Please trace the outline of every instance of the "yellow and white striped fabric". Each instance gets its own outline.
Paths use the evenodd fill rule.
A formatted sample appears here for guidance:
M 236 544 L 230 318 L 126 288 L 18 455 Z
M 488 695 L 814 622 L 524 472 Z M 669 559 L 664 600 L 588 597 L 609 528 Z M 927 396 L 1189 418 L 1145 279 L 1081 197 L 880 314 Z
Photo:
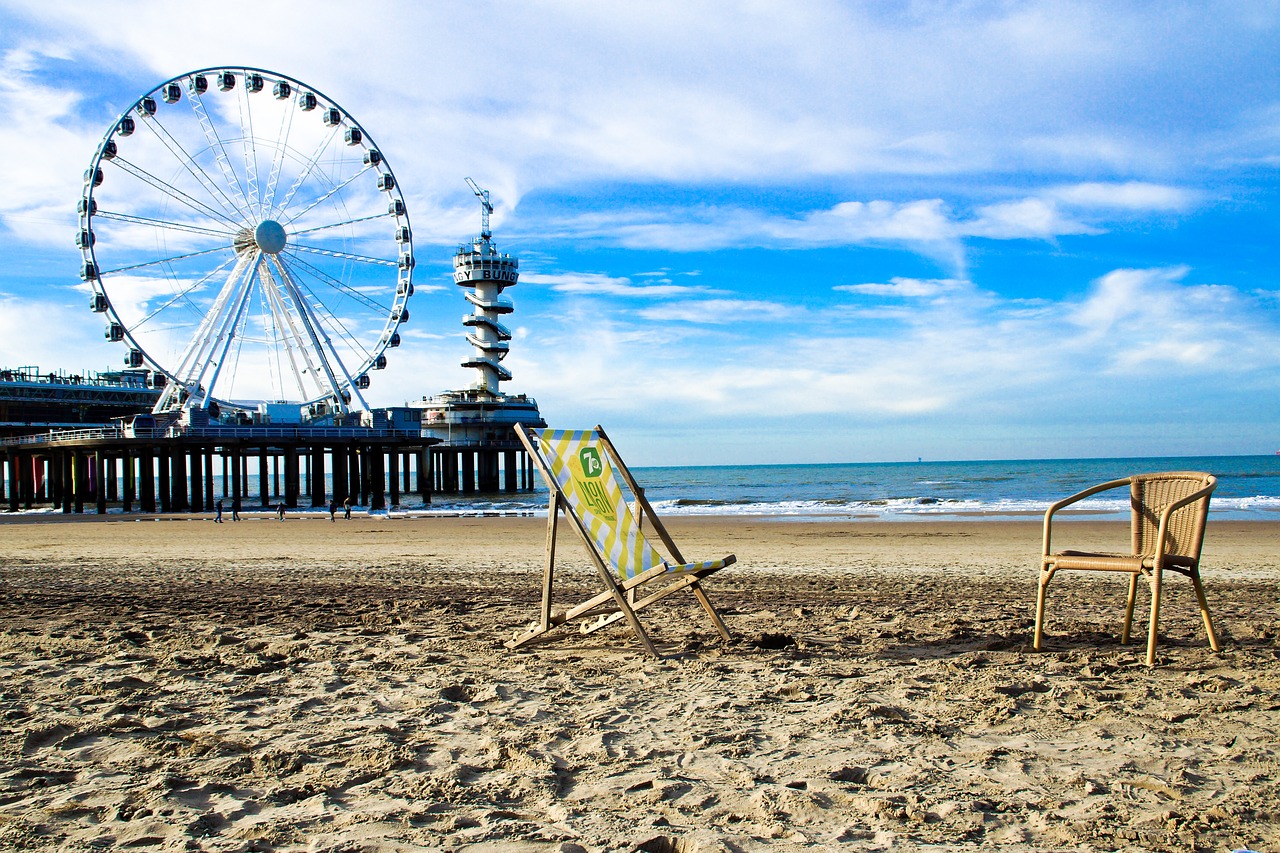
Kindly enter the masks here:
M 666 561 L 646 540 L 615 476 L 607 454 L 601 446 L 595 430 L 548 430 L 538 432 L 539 444 L 561 491 L 588 529 L 601 554 L 613 565 L 621 579 L 629 579 Z M 690 567 L 680 566 L 674 570 L 683 570 Z

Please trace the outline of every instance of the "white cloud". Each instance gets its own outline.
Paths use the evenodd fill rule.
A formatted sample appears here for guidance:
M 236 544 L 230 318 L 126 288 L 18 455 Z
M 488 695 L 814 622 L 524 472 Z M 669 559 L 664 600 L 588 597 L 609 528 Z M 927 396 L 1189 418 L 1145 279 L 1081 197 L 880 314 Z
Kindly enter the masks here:
M 1107 368 L 1118 373 L 1159 372 L 1229 373 L 1271 369 L 1276 360 L 1273 348 L 1276 338 L 1273 315 L 1265 311 L 1257 298 L 1223 285 L 1186 285 L 1182 283 L 1191 271 L 1185 267 L 1146 270 L 1136 269 L 1115 270 L 1099 279 L 1089 296 L 1065 313 L 1066 320 L 1077 329 L 1080 341 L 1105 343 L 1111 355 Z
M 799 248 L 896 244 L 916 247 L 929 254 L 956 255 L 959 250 L 957 240 L 964 230 L 950 218 L 941 199 L 931 199 L 900 203 L 881 200 L 841 202 L 830 208 L 800 212 L 794 215 L 779 215 L 743 207 L 663 207 L 603 212 L 544 221 L 518 236 L 523 240 L 558 239 L 573 235 L 578 239 L 593 239 L 633 249 L 660 249 L 684 252 L 709 251 L 732 247 Z
M 724 299 L 707 299 L 666 303 L 636 311 L 637 315 L 647 320 L 667 322 L 684 322 L 694 324 L 719 325 L 748 322 L 774 321 L 794 318 L 801 315 L 801 311 L 795 307 L 764 300 Z
M 1083 184 L 1071 187 L 1054 187 L 1039 195 L 978 206 L 972 216 L 957 214 L 941 198 L 900 202 L 881 200 L 840 202 L 830 207 L 784 215 L 743 207 L 658 207 L 593 213 L 540 222 L 517 235 L 527 241 L 568 238 L 591 239 L 635 249 L 655 249 L 690 252 L 749 247 L 802 249 L 849 246 L 901 246 L 950 263 L 958 272 L 964 265 L 964 241 L 969 238 L 1052 241 L 1064 236 L 1103 234 L 1113 222 L 1152 212 L 1180 211 L 1193 203 L 1195 196 L 1187 191 L 1144 184 L 1109 185 Z
M 928 199 L 899 204 L 886 201 L 851 201 L 839 203 L 827 211 L 818 211 L 805 216 L 803 226 L 789 228 L 779 222 L 773 229 L 778 236 L 799 243 L 857 243 L 871 241 L 882 241 L 908 243 L 926 243 L 953 239 L 955 231 L 941 199 Z
M 839 178 L 847 188 L 872 175 L 958 175 L 1020 168 L 1142 175 L 1144 161 L 1164 170 L 1178 158 L 1159 149 L 1186 142 L 1169 134 L 1133 136 L 1134 113 L 1110 112 L 1097 81 L 1141 92 L 1148 64 L 1176 56 L 1181 68 L 1212 54 L 1210 36 L 1182 30 L 1169 37 L 1166 17 L 1154 11 L 1086 4 L 1067 13 L 1055 5 L 902 9 L 890 14 L 828 1 L 797 8 L 748 3 L 733 5 L 734 15 L 667 2 L 640 15 L 613 6 L 606 12 L 575 2 L 469 8 L 465 14 L 429 7 L 398 10 L 396 28 L 335 3 L 271 3 L 257 13 L 263 21 L 287 19 L 291 38 L 280 41 L 271 26 L 243 27 L 231 16 L 212 16 L 196 30 L 174 21 L 163 3 L 141 2 L 110 16 L 84 16 L 76 3 L 52 1 L 11 11 L 12 28 L 80 63 L 87 79 L 110 68 L 109 97 L 118 108 L 171 74 L 238 55 L 286 71 L 335 97 L 375 135 L 407 188 L 420 242 L 448 244 L 474 232 L 476 208 L 460 176 L 470 174 L 493 192 L 496 228 L 506 227 L 526 193 L 599 181 L 756 182 L 766 186 Z M 563 223 L 576 236 L 605 235 L 628 247 L 693 251 L 737 244 L 815 246 L 894 242 L 962 265 L 956 241 L 971 236 L 1017 239 L 1092 233 L 1105 225 L 1064 213 L 1055 205 L 1114 210 L 1183 210 L 1187 192 L 1141 179 L 1070 184 L 981 209 L 968 221 L 940 199 L 850 201 L 789 216 L 717 205 L 670 211 L 661 218 L 629 216 L 592 228 L 587 216 Z M 74 223 L 65 208 L 102 127 L 83 118 L 86 92 L 42 82 L 46 58 L 25 47 L 9 52 L 2 83 L 7 114 L 24 118 L 0 133 L 7 150 L 25 152 L 1 178 L 11 190 L 7 223 L 31 239 L 55 239 L 51 222 Z M 1214 27 L 1235 32 L 1240 44 L 1261 43 L 1276 24 L 1239 18 L 1227 9 L 1212 13 Z M 336 31 L 346 44 L 374 46 L 337 67 L 316 45 L 329 43 Z M 479 28 L 496 63 L 475 72 L 465 34 Z M 1229 121 L 1267 126 L 1275 122 L 1251 105 Z M 1168 48 L 1142 35 L 1165 31 Z M 1191 81 L 1175 74 L 1165 85 L 1190 87 Z
M 0 160 L 0 221 L 23 242 L 38 245 L 71 246 L 76 228 L 75 204 L 82 187 L 82 174 L 88 166 L 96 143 L 90 141 L 87 130 L 75 117 L 81 96 L 62 86 L 46 85 L 38 71 L 49 55 L 21 47 L 8 50 L 0 58 L 0 113 L 9 118 L 0 124 L 0 148 L 9 154 Z
M 716 292 L 705 288 L 677 285 L 669 283 L 635 284 L 629 278 L 609 276 L 603 274 L 567 272 L 563 273 L 521 273 L 520 282 L 549 286 L 552 290 L 563 293 L 605 296 L 652 298 L 662 298 L 700 293 Z
M 1053 202 L 1034 197 L 1017 201 L 978 207 L 976 219 L 962 226 L 965 233 L 972 236 L 994 239 L 1035 239 L 1050 240 L 1063 235 L 1080 234 L 1097 234 L 1100 230 L 1063 216 Z
M 1074 206 L 1095 209 L 1116 209 L 1126 211 L 1182 212 L 1193 206 L 1201 198 L 1199 193 L 1183 188 L 1138 181 L 1119 183 L 1088 182 L 1052 188 L 1046 192 L 1046 196 Z
M 896 277 L 887 283 L 866 283 L 834 286 L 833 290 L 867 295 L 911 299 L 931 298 L 971 287 L 969 282 L 953 279 L 931 279 L 927 280 Z
M 87 299 L 70 287 L 61 292 L 48 294 L 45 299 L 33 299 L 0 292 L 0 367 L 17 367 L 32 364 L 44 369 L 99 370 L 120 365 L 124 350 L 117 344 L 108 344 L 103 335 L 105 320 L 103 315 L 91 313 L 87 308 Z

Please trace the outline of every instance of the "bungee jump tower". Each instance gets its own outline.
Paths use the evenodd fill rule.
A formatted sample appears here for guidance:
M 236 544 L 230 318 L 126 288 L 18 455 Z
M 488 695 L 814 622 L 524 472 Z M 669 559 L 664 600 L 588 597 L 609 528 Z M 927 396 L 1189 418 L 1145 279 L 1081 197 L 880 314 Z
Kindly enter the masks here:
M 535 400 L 523 394 L 510 395 L 500 392 L 500 383 L 512 380 L 512 373 L 502 363 L 509 351 L 512 335 L 499 319 L 515 311 L 512 301 L 501 294 L 518 283 L 519 258 L 497 252 L 488 221 L 493 210 L 488 190 L 481 189 L 470 177 L 466 181 L 482 205 L 481 233 L 468 244 L 460 246 L 454 256 L 454 283 L 468 289 L 464 296 L 474 309 L 461 318 L 472 353 L 462 361 L 462 366 L 475 369 L 480 378 L 467 389 L 446 392 L 411 405 L 422 408 L 422 436 L 440 441 L 432 448 L 435 491 L 443 494 L 531 490 L 534 486 L 532 464 L 514 433 L 514 424 L 545 427 Z

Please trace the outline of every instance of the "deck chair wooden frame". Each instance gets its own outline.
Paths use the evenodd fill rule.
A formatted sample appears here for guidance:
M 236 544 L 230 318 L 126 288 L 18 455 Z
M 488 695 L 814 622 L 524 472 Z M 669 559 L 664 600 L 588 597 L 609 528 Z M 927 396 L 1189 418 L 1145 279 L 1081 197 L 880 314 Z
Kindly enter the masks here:
M 1201 551 L 1211 495 L 1218 481 L 1211 475 L 1199 472 L 1168 472 L 1137 475 L 1100 484 L 1052 504 L 1045 515 L 1033 648 L 1042 650 L 1046 596 L 1049 583 L 1059 570 L 1089 570 L 1128 573 L 1130 577 L 1121 643 L 1129 642 L 1139 577 L 1145 578 L 1152 588 L 1146 663 L 1154 666 L 1163 574 L 1165 570 L 1186 576 L 1192 581 L 1211 649 L 1221 650 L 1199 573 Z M 1053 518 L 1064 508 L 1095 494 L 1120 487 L 1130 488 L 1132 553 L 1125 555 L 1064 550 L 1054 553 L 1051 547 Z
M 584 635 L 625 619 L 644 650 L 654 657 L 660 657 L 637 614 L 671 594 L 688 589 L 695 597 L 722 638 L 729 640 L 732 636 L 700 584 L 704 578 L 736 562 L 733 555 L 707 562 L 687 562 L 600 425 L 591 430 L 537 430 L 517 424 L 514 429 L 550 491 L 541 605 L 537 620 L 505 644 L 512 649 L 545 639 L 552 630 L 575 619 L 584 619 L 579 628 Z M 604 591 L 563 611 L 553 611 L 556 541 L 561 512 L 582 541 L 603 583 Z M 616 509 L 600 508 L 597 493 L 591 493 L 591 507 L 579 491 L 587 486 L 583 466 L 589 463 L 594 468 L 598 461 L 604 465 L 602 481 L 616 473 L 632 496 L 630 504 L 620 490 L 612 497 Z M 666 557 L 649 543 L 643 530 L 646 521 L 665 549 Z M 586 455 L 586 461 L 564 458 L 569 450 Z M 600 540 L 615 536 L 608 554 Z M 639 553 L 643 559 L 638 563 L 632 558 Z M 568 480 L 567 484 L 557 476 L 557 471 Z M 558 442 L 560 453 L 551 447 Z

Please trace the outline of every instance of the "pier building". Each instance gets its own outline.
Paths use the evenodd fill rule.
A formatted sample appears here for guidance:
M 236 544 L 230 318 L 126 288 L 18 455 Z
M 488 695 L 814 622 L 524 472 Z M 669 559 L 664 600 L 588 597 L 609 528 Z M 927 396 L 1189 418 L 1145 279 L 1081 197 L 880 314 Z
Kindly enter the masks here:
M 151 372 L 144 369 L 100 372 L 84 371 L 73 373 L 62 370 L 46 371 L 34 366 L 0 368 L 0 437 L 18 436 L 44 433 L 51 429 L 80 429 L 109 426 L 113 420 L 151 411 L 161 393 L 162 384 L 156 382 Z

